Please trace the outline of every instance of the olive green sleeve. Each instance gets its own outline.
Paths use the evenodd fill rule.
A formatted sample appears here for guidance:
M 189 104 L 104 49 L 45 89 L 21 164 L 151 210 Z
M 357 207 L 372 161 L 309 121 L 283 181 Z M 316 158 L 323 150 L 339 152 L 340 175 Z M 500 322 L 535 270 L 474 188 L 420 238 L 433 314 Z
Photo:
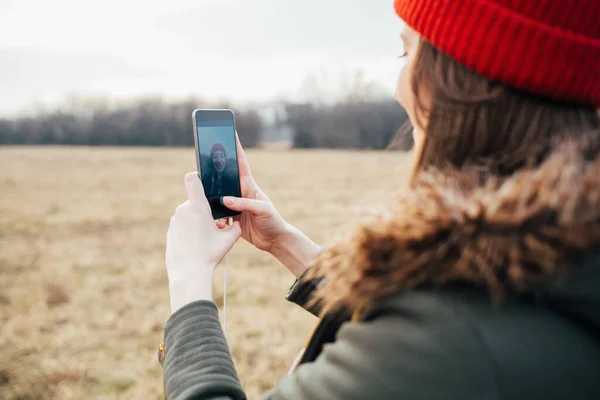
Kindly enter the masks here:
M 365 321 L 344 324 L 338 332 L 335 343 L 325 345 L 323 351 L 314 362 L 301 365 L 292 375 L 281 380 L 265 398 L 270 400 L 403 399 L 499 399 L 497 375 L 485 346 L 474 328 L 440 297 L 426 293 L 407 293 L 399 304 L 381 309 Z M 221 328 L 216 307 L 212 302 L 195 302 L 178 311 L 167 323 L 165 334 L 165 384 L 168 400 L 219 399 L 246 399 L 242 389 Z
M 187 305 L 179 310 L 170 317 L 165 326 L 165 357 L 163 362 L 165 389 L 166 396 L 169 400 L 226 399 L 236 400 L 247 398 L 240 384 L 230 352 L 222 330 L 216 305 L 209 301 L 198 301 Z
M 312 307 L 308 307 L 308 303 L 320 280 L 309 280 L 305 278 L 309 270 L 307 270 L 293 283 L 286 296 L 286 300 L 294 303 L 300 306 L 314 315 L 319 316 L 321 309 L 318 304 Z

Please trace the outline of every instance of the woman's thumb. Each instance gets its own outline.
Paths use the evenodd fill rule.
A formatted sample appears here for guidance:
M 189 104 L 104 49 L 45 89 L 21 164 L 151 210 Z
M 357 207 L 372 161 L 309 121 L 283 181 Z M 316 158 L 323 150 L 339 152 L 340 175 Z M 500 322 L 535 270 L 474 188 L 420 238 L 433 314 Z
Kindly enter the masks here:
M 270 207 L 268 203 L 264 201 L 251 199 L 226 196 L 221 199 L 223 205 L 232 210 L 244 212 L 245 211 L 249 212 L 253 214 L 262 215 L 268 214 Z
M 233 241 L 237 241 L 241 236 L 242 233 L 241 228 L 239 221 L 234 221 L 232 225 L 230 227 L 225 233 L 228 235 L 230 235 Z

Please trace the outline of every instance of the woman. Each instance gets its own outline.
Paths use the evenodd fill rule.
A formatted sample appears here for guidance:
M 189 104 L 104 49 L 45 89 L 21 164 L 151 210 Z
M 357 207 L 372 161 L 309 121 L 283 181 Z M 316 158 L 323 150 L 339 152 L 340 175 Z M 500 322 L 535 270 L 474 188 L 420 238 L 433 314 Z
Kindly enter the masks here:
M 212 146 L 210 153 L 210 167 L 206 172 L 202 174 L 202 182 L 205 192 L 207 198 L 212 199 L 217 199 L 217 204 L 222 196 L 231 195 L 229 196 L 239 193 L 237 187 L 236 180 L 230 178 L 225 171 L 227 162 L 227 157 L 225 148 L 221 143 L 217 143 Z
M 284 221 L 253 180 L 244 157 L 240 158 L 244 198 L 224 198 L 225 205 L 244 214 L 228 230 L 214 225 L 198 179 L 192 174 L 185 176 L 189 200 L 178 208 L 171 222 L 167 243 L 167 264 L 173 313 L 165 325 L 165 345 L 160 354 L 165 373 L 166 393 L 169 399 L 245 399 L 223 336 L 211 291 L 213 269 L 240 236 L 276 257 L 298 277 L 287 298 L 322 317 L 296 369 L 265 397 L 271 399 L 600 399 L 600 220 L 600 121 L 597 110 L 600 105 L 600 0 L 573 1 L 477 0 L 396 0 L 395 9 L 406 25 L 402 35 L 408 61 L 400 74 L 396 98 L 408 112 L 414 129 L 415 153 L 410 190 L 400 195 L 392 212 L 368 223 L 324 251 Z

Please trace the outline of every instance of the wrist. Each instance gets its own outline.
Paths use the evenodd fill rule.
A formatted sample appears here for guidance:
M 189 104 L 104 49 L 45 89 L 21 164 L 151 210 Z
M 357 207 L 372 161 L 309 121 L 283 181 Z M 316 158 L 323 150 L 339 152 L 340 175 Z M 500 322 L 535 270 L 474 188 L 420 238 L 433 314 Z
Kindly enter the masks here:
M 201 276 L 189 277 L 186 279 L 174 279 L 169 281 L 169 292 L 171 307 L 171 313 L 173 314 L 178 310 L 186 305 L 196 301 L 203 300 L 213 301 L 213 273 L 212 271 Z
M 271 247 L 268 251 L 271 255 L 275 256 L 276 258 L 290 252 L 293 247 L 295 242 L 297 241 L 296 237 L 298 236 L 297 229 L 292 225 L 286 222 L 285 221 L 284 228 L 282 231 L 274 241 Z
M 284 230 L 278 239 L 273 245 L 269 252 L 272 255 L 288 268 L 297 278 L 301 276 L 317 257 L 321 250 L 319 246 L 317 245 L 293 225 L 286 223 Z

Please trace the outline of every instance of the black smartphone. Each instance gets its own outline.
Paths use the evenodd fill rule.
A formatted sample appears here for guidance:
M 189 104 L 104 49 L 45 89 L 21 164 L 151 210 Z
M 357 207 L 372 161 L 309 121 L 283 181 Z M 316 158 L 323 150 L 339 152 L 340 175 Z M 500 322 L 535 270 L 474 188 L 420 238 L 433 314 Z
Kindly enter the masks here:
M 231 210 L 222 204 L 221 198 L 225 196 L 241 197 L 241 190 L 235 132 L 235 118 L 232 110 L 226 109 L 209 110 L 205 109 L 196 109 L 192 113 L 197 166 L 198 174 L 203 184 L 206 197 L 210 205 L 214 219 L 228 218 L 242 213 Z

